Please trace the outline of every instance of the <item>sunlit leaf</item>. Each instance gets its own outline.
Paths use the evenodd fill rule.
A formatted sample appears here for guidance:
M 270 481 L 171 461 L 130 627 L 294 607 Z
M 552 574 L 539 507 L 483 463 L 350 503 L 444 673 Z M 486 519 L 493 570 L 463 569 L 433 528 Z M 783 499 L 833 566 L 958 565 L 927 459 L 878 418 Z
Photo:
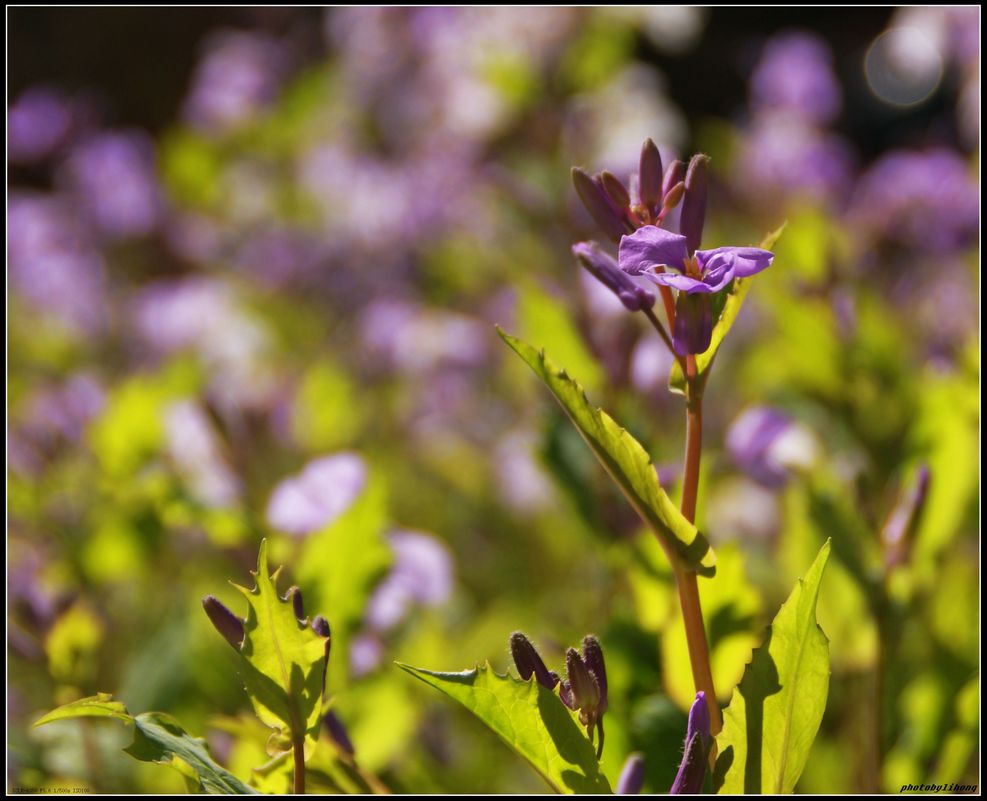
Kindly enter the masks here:
M 508 675 L 498 676 L 489 665 L 457 673 L 437 673 L 398 663 L 401 668 L 422 681 L 438 689 L 467 708 L 535 769 L 557 793 L 610 793 L 610 787 L 598 764 L 593 746 L 573 715 L 562 703 L 556 694 L 532 680 L 522 681 Z
M 602 465 L 640 516 L 651 528 L 669 555 L 673 554 L 687 567 L 707 576 L 715 574 L 715 556 L 706 539 L 679 511 L 662 488 L 650 458 L 641 444 L 602 410 L 590 404 L 581 386 L 550 360 L 545 354 L 498 328 L 499 335 L 532 369 L 549 387 Z
M 56 721 L 84 717 L 114 718 L 134 725 L 134 740 L 124 751 L 140 761 L 169 765 L 193 781 L 199 790 L 214 794 L 255 794 L 255 790 L 242 782 L 212 759 L 203 740 L 190 735 L 171 717 L 163 713 L 150 712 L 131 717 L 123 703 L 113 700 L 110 694 L 101 693 L 62 706 L 48 713 L 33 725 L 38 726 Z
M 719 793 L 792 793 L 805 765 L 826 706 L 830 674 L 828 641 L 816 622 L 816 604 L 821 580 L 830 552 L 828 540 L 807 573 L 783 605 L 768 630 L 764 644 L 757 649 L 724 715 L 724 727 L 717 739 L 719 754 L 713 783 Z
M 277 593 L 277 581 L 281 568 L 271 573 L 268 566 L 267 543 L 265 539 L 261 544 L 255 576 L 255 587 L 251 590 L 235 584 L 249 602 L 241 652 L 245 686 L 258 717 L 268 726 L 275 730 L 272 741 L 285 739 L 296 746 L 307 738 L 314 741 L 318 734 L 328 655 L 329 640 L 315 633 L 309 625 L 296 619 L 291 601 L 282 599 Z
M 725 337 L 736 320 L 754 278 L 738 278 L 734 280 L 723 302 L 723 306 L 713 330 L 710 346 L 705 352 L 696 356 L 697 376 L 702 379 L 707 373 L 712 364 L 717 352 Z M 684 394 L 685 382 L 681 367 L 675 360 L 669 378 L 669 387 L 672 391 Z M 779 228 L 765 236 L 759 247 L 766 250 L 772 250 L 785 228 L 785 223 Z

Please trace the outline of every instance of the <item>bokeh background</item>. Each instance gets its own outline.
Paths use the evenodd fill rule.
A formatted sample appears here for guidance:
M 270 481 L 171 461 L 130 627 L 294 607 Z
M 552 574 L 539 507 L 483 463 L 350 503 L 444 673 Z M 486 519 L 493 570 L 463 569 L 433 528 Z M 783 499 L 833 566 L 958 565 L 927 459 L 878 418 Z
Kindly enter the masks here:
M 112 793 L 183 790 L 180 774 L 124 756 L 127 733 L 110 722 L 71 721 L 32 730 L 29 724 L 52 706 L 100 691 L 115 693 L 132 711 L 167 710 L 243 779 L 268 757 L 236 674 L 236 656 L 210 627 L 199 602 L 209 592 L 243 612 L 229 579 L 247 583 L 261 537 L 335 635 L 328 685 L 362 767 L 397 792 L 543 791 L 538 778 L 472 717 L 395 668 L 392 661 L 456 671 L 487 659 L 504 671 L 510 631 L 525 630 L 557 669 L 565 649 L 591 630 L 601 637 L 611 678 L 604 765 L 612 781 L 630 749 L 646 753 L 649 790 L 667 791 L 679 758 L 691 683 L 670 574 L 661 555 L 538 382 L 495 337 L 495 323 L 545 349 L 646 445 L 674 491 L 685 433 L 680 399 L 665 390 L 669 359 L 652 333 L 573 264 L 570 243 L 597 235 L 568 183 L 571 164 L 628 176 L 648 135 L 668 160 L 708 152 L 713 173 L 705 246 L 754 243 L 787 219 L 774 266 L 760 277 L 709 382 L 699 524 L 718 548 L 719 576 L 702 584 L 717 684 L 725 704 L 764 628 L 827 536 L 835 540 L 818 612 L 832 651 L 831 701 L 799 789 L 810 792 L 895 791 L 905 782 L 977 782 L 979 655 L 979 8 L 900 9 L 8 9 L 7 223 L 8 787 L 84 787 Z M 924 511 L 901 543 L 890 526 L 924 464 L 932 477 Z

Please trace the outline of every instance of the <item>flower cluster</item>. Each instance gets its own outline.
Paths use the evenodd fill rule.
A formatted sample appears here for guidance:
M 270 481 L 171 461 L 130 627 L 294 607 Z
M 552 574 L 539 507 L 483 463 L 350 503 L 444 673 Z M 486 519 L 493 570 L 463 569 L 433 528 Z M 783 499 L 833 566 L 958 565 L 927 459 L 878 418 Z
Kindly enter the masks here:
M 649 138 L 642 147 L 639 173 L 631 177 L 629 190 L 612 174 L 606 171 L 592 177 L 577 167 L 572 172 L 575 188 L 590 215 L 611 240 L 620 244 L 616 261 L 594 242 L 577 243 L 572 249 L 580 264 L 619 298 L 628 310 L 650 312 L 655 296 L 633 279 L 638 275 L 659 286 L 665 296 L 674 349 L 679 356 L 704 353 L 712 343 L 713 305 L 710 296 L 728 288 L 735 278 L 746 278 L 769 267 L 774 257 L 770 251 L 748 247 L 721 247 L 709 250 L 699 250 L 705 221 L 708 178 L 708 158 L 702 154 L 692 157 L 687 170 L 682 162 L 674 161 L 662 174 L 662 161 L 657 148 Z M 662 227 L 670 211 L 681 203 L 679 234 Z M 673 310 L 669 291 L 673 289 L 678 293 Z

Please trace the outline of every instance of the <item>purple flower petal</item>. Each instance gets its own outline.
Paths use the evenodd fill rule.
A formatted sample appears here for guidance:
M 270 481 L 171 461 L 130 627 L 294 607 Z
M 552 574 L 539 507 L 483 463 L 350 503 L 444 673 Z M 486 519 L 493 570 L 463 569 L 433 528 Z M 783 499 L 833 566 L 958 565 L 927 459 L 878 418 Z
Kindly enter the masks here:
M 668 266 L 684 272 L 683 264 L 688 255 L 685 237 L 650 225 L 641 228 L 632 234 L 623 236 L 620 242 L 618 259 L 620 268 L 631 275 L 640 275 L 650 268 L 661 266 Z
M 714 249 L 697 251 L 696 256 L 697 260 L 706 273 L 725 268 L 731 272 L 733 277 L 749 277 L 767 268 L 773 262 L 774 254 L 769 251 L 751 247 L 722 247 Z
M 305 536 L 326 526 L 343 513 L 363 490 L 367 481 L 367 469 L 362 459 L 356 453 L 344 452 L 335 455 L 318 459 L 309 463 L 302 472 L 283 481 L 276 487 L 270 499 L 267 510 L 267 520 L 272 527 L 296 536 Z
M 707 294 L 681 292 L 678 296 L 676 303 L 676 312 L 673 333 L 673 344 L 678 355 L 700 354 L 709 349 L 713 325 L 711 300 Z
M 723 288 L 725 282 L 719 281 L 712 285 L 704 281 L 675 273 L 668 273 L 646 272 L 642 275 L 656 284 L 664 285 L 691 294 L 707 294 L 716 292 Z

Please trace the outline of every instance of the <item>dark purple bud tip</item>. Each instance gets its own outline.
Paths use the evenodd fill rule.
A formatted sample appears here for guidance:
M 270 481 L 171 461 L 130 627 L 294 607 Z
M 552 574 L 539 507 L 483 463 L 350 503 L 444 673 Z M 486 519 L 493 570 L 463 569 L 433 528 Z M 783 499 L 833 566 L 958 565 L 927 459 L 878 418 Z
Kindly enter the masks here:
M 709 160 L 707 156 L 699 154 L 691 158 L 685 179 L 685 193 L 682 202 L 682 208 L 680 222 L 681 233 L 686 237 L 688 250 L 691 255 L 700 247 L 705 219 L 708 185 L 707 165 Z
M 615 794 L 640 794 L 643 788 L 645 775 L 645 764 L 643 754 L 636 752 L 630 755 L 625 762 L 616 786 Z
M 600 176 L 600 180 L 607 194 L 617 207 L 622 210 L 628 208 L 630 204 L 630 196 L 627 189 L 617 177 L 608 171 L 603 171 Z
M 317 615 L 312 622 L 311 627 L 314 632 L 320 636 L 327 638 L 331 637 L 331 632 L 329 622 L 321 615 Z
M 558 684 L 559 678 L 557 674 L 549 670 L 533 645 L 522 632 L 514 632 L 510 638 L 510 645 L 512 656 L 520 676 L 527 681 L 534 675 L 538 683 L 551 690 Z
M 700 735 L 696 734 L 687 742 L 686 749 L 675 779 L 669 793 L 674 794 L 688 794 L 693 795 L 701 793 L 706 770 L 707 759 Z
M 639 170 L 640 193 L 641 203 L 647 208 L 649 212 L 653 212 L 658 206 L 662 196 L 662 162 L 658 148 L 649 137 L 644 143 L 641 150 Z
M 230 610 L 215 597 L 210 595 L 203 599 L 203 608 L 216 629 L 234 649 L 239 650 L 243 642 L 245 634 L 243 621 L 235 616 Z
M 303 622 L 305 618 L 304 612 L 303 599 L 301 591 L 297 586 L 292 586 L 286 593 L 285 600 L 290 599 L 292 603 L 294 615 L 299 622 Z
M 572 251 L 582 266 L 598 280 L 615 294 L 629 311 L 646 310 L 652 308 L 655 302 L 655 296 L 651 291 L 638 285 L 627 273 L 620 269 L 615 259 L 605 252 L 594 242 L 582 242 L 573 246 Z
M 583 641 L 583 659 L 588 669 L 595 679 L 599 692 L 599 700 L 597 710 L 600 717 L 606 711 L 608 690 L 606 670 L 601 645 L 594 635 L 587 635 Z
M 580 709 L 580 718 L 584 725 L 593 725 L 597 716 L 597 709 L 600 698 L 599 690 L 596 680 L 589 670 L 579 653 L 571 647 L 566 654 L 566 664 L 567 678 L 571 694 L 571 700 L 575 708 Z
M 327 733 L 336 745 L 345 753 L 350 756 L 355 756 L 355 749 L 344 725 L 331 708 L 323 717 L 323 723 Z
M 579 168 L 573 167 L 572 172 L 573 184 L 584 206 L 597 224 L 612 241 L 619 242 L 621 236 L 628 231 L 622 219 L 619 209 L 606 192 L 601 182 L 596 181 Z

